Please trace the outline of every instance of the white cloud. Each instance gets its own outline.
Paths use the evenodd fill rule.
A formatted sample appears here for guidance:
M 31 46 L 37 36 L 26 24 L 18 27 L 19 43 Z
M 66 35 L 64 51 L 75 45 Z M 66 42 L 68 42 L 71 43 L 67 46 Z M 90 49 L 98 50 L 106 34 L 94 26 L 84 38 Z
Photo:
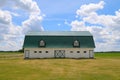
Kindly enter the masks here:
M 0 24 L 10 24 L 11 20 L 12 22 L 12 17 L 9 11 L 4 11 L 0 10 Z
M 10 12 L 8 11 L 4 11 L 0 10 L 0 15 L 1 13 L 0 18 L 0 34 L 1 38 L 0 39 L 0 50 L 16 50 L 17 48 L 17 50 L 21 48 L 22 46 L 23 45 L 19 42 L 21 42 L 21 38 L 24 38 L 20 36 L 22 36 L 22 27 L 13 25 L 12 18 L 12 16 Z M 20 46 L 17 46 L 18 45 Z
M 71 22 L 71 26 L 72 26 L 71 30 L 78 31 L 87 30 L 91 32 L 94 36 L 95 41 L 96 45 L 96 49 L 94 50 L 99 51 L 109 51 L 120 50 L 120 32 L 119 34 L 120 29 L 119 24 L 120 26 L 120 10 L 116 11 L 115 14 L 116 15 L 99 15 L 96 11 L 100 9 L 103 9 L 104 7 L 105 2 L 103 1 L 99 1 L 101 2 L 94 4 L 95 3 L 91 3 L 87 5 L 86 4 L 81 6 L 80 9 L 79 8 L 76 12 L 77 15 L 76 16 L 81 18 L 81 20 L 76 20 Z
M 2 7 L 6 4 L 7 0 L 0 0 L 0 7 Z
M 0 50 L 17 50 L 22 48 L 24 38 L 24 34 L 29 31 L 42 31 L 44 30 L 42 26 L 41 27 L 41 22 L 43 17 L 39 8 L 36 2 L 32 0 L 3 0 L 5 1 L 1 0 L 0 1 L 0 7 L 1 7 L 0 12 L 0 37 L 1 35 L 0 40 Z M 19 16 L 24 18 L 24 16 L 27 16 L 23 14 L 27 13 L 28 19 L 25 19 L 27 20 L 21 22 L 21 25 L 16 25 L 14 21 L 13 23 L 13 17 L 17 17 Z M 8 7 L 12 9 L 2 9 L 5 7 Z M 18 12 L 16 11 L 21 11 L 22 13 L 22 14 Z M 1 4 L 2 3 L 3 1 L 3 4 Z M 10 3 L 12 4 L 7 4 Z
M 65 18 L 64 23 L 66 25 L 71 26 L 67 20 Z
M 12 15 L 16 17 L 21 16 L 17 13 L 11 12 Z
M 61 24 L 59 23 L 56 25 L 61 26 Z
M 40 16 L 30 16 L 29 19 L 23 22 L 22 21 L 23 30 L 24 28 L 24 33 L 28 32 L 29 31 L 43 31 L 44 30 L 42 26 L 41 25 L 42 17 Z
M 105 1 L 100 1 L 100 2 L 96 4 L 92 3 L 87 5 L 86 4 L 81 6 L 80 9 L 79 8 L 76 12 L 77 15 L 82 16 L 86 16 L 98 10 L 103 8 L 105 3 L 103 2 Z
M 17 8 L 15 9 L 20 9 L 20 8 L 26 11 L 30 12 L 31 15 L 39 15 L 40 14 L 40 10 L 36 2 L 32 0 L 14 0 L 15 4 L 14 8 L 15 7 Z
M 71 23 L 72 27 L 71 30 L 74 31 L 82 31 L 87 30 L 85 26 L 85 23 L 82 21 L 74 20 L 76 21 L 72 21 Z

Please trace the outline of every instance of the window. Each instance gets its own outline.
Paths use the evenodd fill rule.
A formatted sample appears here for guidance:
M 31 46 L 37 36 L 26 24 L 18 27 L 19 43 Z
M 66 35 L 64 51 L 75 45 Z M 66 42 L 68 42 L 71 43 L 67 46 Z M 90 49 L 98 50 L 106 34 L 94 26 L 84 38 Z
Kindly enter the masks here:
M 45 52 L 48 53 L 48 51 Z
M 75 47 L 79 47 L 80 45 L 78 40 L 75 40 L 73 46 Z
M 73 51 L 70 51 L 70 53 L 73 53 Z
M 37 51 L 34 51 L 34 53 L 37 53 Z
M 77 53 L 80 53 L 80 51 L 77 51 Z
M 84 53 L 87 53 L 87 51 L 84 51 Z
M 40 41 L 40 46 L 43 47 L 45 46 L 45 41 L 43 40 Z
M 42 53 L 42 51 L 39 51 L 39 53 Z

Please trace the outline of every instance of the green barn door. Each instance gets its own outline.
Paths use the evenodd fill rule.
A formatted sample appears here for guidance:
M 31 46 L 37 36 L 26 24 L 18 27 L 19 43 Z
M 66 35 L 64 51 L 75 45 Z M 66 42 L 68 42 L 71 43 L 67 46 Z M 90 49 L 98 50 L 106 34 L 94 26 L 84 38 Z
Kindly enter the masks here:
M 54 57 L 57 58 L 65 58 L 65 50 L 55 50 L 54 53 Z

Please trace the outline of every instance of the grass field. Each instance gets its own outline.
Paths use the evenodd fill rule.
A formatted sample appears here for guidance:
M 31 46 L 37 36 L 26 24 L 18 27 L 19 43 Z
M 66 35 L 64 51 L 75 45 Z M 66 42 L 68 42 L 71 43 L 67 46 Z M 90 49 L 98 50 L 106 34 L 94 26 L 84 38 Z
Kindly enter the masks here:
M 24 60 L 23 58 L 23 54 L 21 53 L 2 53 L 1 51 L 0 56 L 0 80 L 120 80 L 120 53 L 101 53 L 95 54 L 95 59 L 36 59 Z

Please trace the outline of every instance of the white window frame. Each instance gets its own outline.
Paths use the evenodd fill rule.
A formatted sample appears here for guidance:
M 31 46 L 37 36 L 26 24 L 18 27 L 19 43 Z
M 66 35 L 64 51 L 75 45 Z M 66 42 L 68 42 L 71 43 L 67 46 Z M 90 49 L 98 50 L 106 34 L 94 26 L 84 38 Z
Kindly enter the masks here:
M 42 40 L 40 42 L 40 47 L 45 47 L 45 42 L 46 41 Z
M 79 47 L 80 45 L 79 41 L 77 40 L 75 40 L 73 46 L 75 47 Z

